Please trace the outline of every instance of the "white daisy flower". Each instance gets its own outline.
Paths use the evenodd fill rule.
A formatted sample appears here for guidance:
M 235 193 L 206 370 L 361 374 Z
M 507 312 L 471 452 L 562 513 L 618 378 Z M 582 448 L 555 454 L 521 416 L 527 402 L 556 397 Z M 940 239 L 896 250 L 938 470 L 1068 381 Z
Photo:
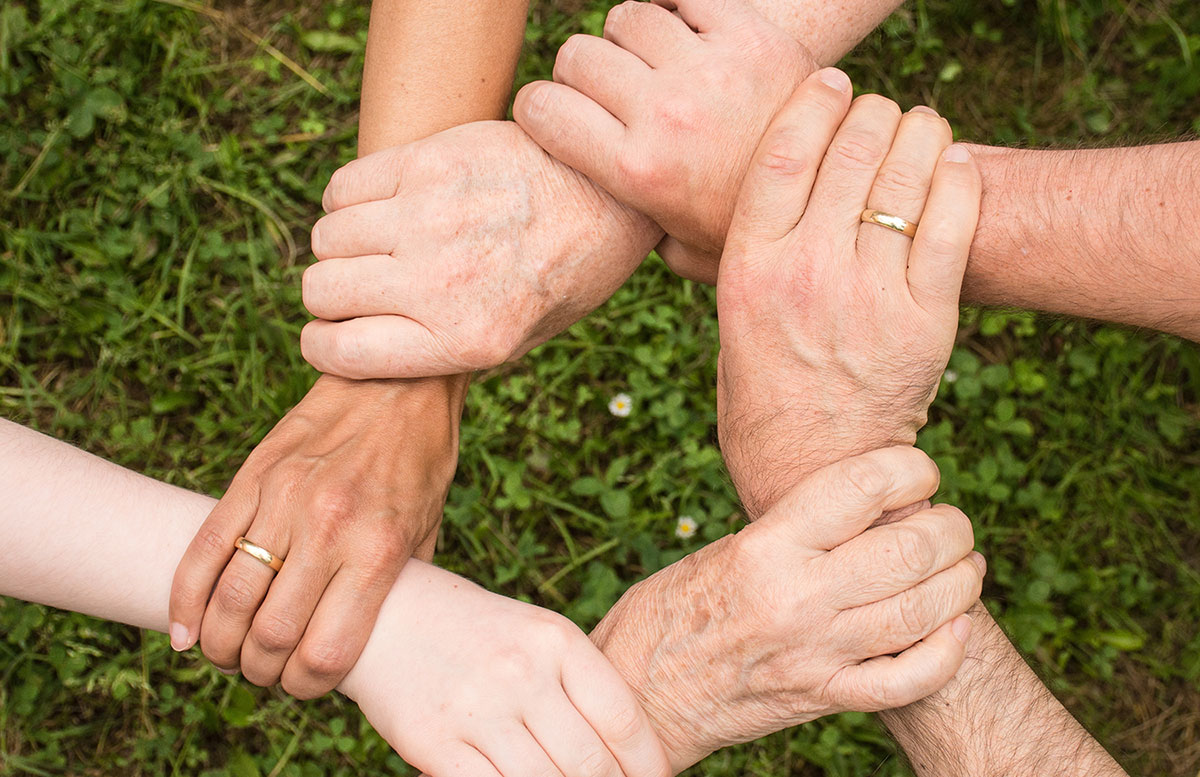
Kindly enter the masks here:
M 611 399 L 608 405 L 608 409 L 613 416 L 621 418 L 627 417 L 631 414 L 632 408 L 632 399 L 627 393 L 619 393 Z
M 683 539 L 688 539 L 695 535 L 698 528 L 698 522 L 691 516 L 684 515 L 678 518 L 675 530 L 676 537 Z

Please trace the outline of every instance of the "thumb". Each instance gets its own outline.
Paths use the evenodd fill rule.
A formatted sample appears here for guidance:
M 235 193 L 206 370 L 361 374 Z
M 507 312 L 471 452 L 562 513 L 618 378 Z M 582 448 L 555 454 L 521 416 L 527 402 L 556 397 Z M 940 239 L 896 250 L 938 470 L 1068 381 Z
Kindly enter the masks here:
M 925 453 L 913 447 L 898 446 L 880 449 L 839 461 L 814 472 L 786 493 L 758 522 L 786 522 L 792 525 L 793 536 L 805 547 L 822 551 L 830 550 L 862 533 L 886 513 L 929 498 L 937 491 L 940 476 L 936 465 Z

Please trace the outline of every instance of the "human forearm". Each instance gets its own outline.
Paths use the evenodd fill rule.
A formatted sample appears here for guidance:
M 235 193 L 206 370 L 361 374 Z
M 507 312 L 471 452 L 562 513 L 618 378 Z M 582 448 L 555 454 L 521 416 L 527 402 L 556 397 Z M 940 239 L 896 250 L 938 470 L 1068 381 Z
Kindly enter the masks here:
M 1200 232 L 1191 220 L 1191 204 L 1200 199 L 1200 141 L 1138 147 L 1089 150 L 1020 150 L 973 146 L 985 183 L 981 218 L 962 291 L 965 299 L 978 303 L 1010 306 L 1111 321 L 1165 331 L 1200 340 Z
M 434 134 L 448 128 L 473 121 L 503 118 L 509 99 L 528 6 L 527 0 L 469 0 L 465 2 L 405 0 L 375 0 L 372 8 L 362 91 L 359 144 L 359 156 Z
M 882 712 L 881 717 L 908 755 L 917 775 L 969 775 L 981 777 L 1033 777 L 1039 775 L 1125 775 L 1124 771 L 1042 684 L 980 603 L 970 611 L 974 624 L 967 648 L 967 658 L 952 682 L 940 692 L 901 709 Z
M 902 0 L 843 0 L 834 4 L 821 0 L 749 0 L 749 4 L 774 24 L 785 30 L 806 47 L 819 65 L 833 65 L 855 46 L 902 4 Z

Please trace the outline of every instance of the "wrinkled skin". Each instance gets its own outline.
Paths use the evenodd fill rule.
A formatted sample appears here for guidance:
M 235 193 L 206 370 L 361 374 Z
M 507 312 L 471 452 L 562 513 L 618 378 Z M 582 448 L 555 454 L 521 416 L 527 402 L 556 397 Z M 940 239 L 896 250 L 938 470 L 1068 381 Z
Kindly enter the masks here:
M 206 657 L 225 672 L 241 671 L 246 680 L 265 686 L 282 683 L 284 690 L 299 698 L 312 698 L 330 691 L 353 665 L 369 635 L 378 609 L 405 562 L 412 556 L 432 558 L 443 503 L 456 465 L 459 424 L 466 381 L 458 378 L 419 384 L 396 382 L 357 382 L 324 375 L 252 452 L 187 549 L 174 576 L 170 606 L 172 646 L 181 651 L 198 642 Z M 233 546 L 242 535 L 286 561 L 279 574 Z
M 450 129 L 418 142 L 376 153 L 350 163 L 335 174 L 324 197 L 327 214 L 312 229 L 313 251 L 320 261 L 307 269 L 303 281 L 304 304 L 318 319 L 304 328 L 301 345 L 306 359 L 319 370 L 351 378 L 445 375 L 493 367 L 524 354 L 599 306 L 628 278 L 659 237 L 651 222 L 617 203 L 580 174 L 553 159 L 512 122 L 480 122 Z
M 970 620 L 963 615 L 979 595 L 986 564 L 972 551 L 973 537 L 969 520 L 953 507 L 941 505 L 912 514 L 895 523 L 868 529 L 884 512 L 929 498 L 937 487 L 937 469 L 923 453 L 911 448 L 890 448 L 836 463 L 801 482 L 758 522 L 691 555 L 630 588 L 591 635 L 637 693 L 671 755 L 674 772 L 718 749 L 844 710 L 874 711 L 908 704 L 941 688 L 961 665 Z
M 673 269 L 688 277 L 714 284 L 719 257 L 745 170 L 772 116 L 816 65 L 808 52 L 789 35 L 742 2 L 691 0 L 675 3 L 663 0 L 659 4 L 628 0 L 609 11 L 603 38 L 576 34 L 559 49 L 552 82 L 533 82 L 522 89 L 514 105 L 514 119 L 550 153 L 594 180 L 621 201 L 651 217 L 669 234 L 658 251 Z
M 957 331 L 959 290 L 978 216 L 981 188 L 978 170 L 961 145 L 952 147 L 949 125 L 929 109 L 915 109 L 904 116 L 893 102 L 871 94 L 852 101 L 849 81 L 829 68 L 807 79 L 773 123 L 752 162 L 725 246 L 716 290 L 722 346 L 718 366 L 718 430 L 723 454 L 750 517 L 760 515 L 798 477 L 825 463 L 885 445 L 914 443 L 949 357 Z M 920 223 L 914 239 L 859 219 L 868 206 Z

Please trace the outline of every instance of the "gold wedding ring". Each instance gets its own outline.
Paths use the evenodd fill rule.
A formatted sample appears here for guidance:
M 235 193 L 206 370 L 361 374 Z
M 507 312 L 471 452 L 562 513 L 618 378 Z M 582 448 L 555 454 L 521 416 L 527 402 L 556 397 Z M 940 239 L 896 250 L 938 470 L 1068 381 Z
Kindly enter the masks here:
M 249 555 L 277 572 L 281 570 L 283 562 L 282 558 L 276 556 L 269 551 L 242 536 L 235 543 L 235 547 Z
M 872 223 L 901 233 L 911 238 L 915 236 L 918 224 L 897 216 L 872 209 L 866 209 L 861 213 L 860 220 L 865 223 Z

